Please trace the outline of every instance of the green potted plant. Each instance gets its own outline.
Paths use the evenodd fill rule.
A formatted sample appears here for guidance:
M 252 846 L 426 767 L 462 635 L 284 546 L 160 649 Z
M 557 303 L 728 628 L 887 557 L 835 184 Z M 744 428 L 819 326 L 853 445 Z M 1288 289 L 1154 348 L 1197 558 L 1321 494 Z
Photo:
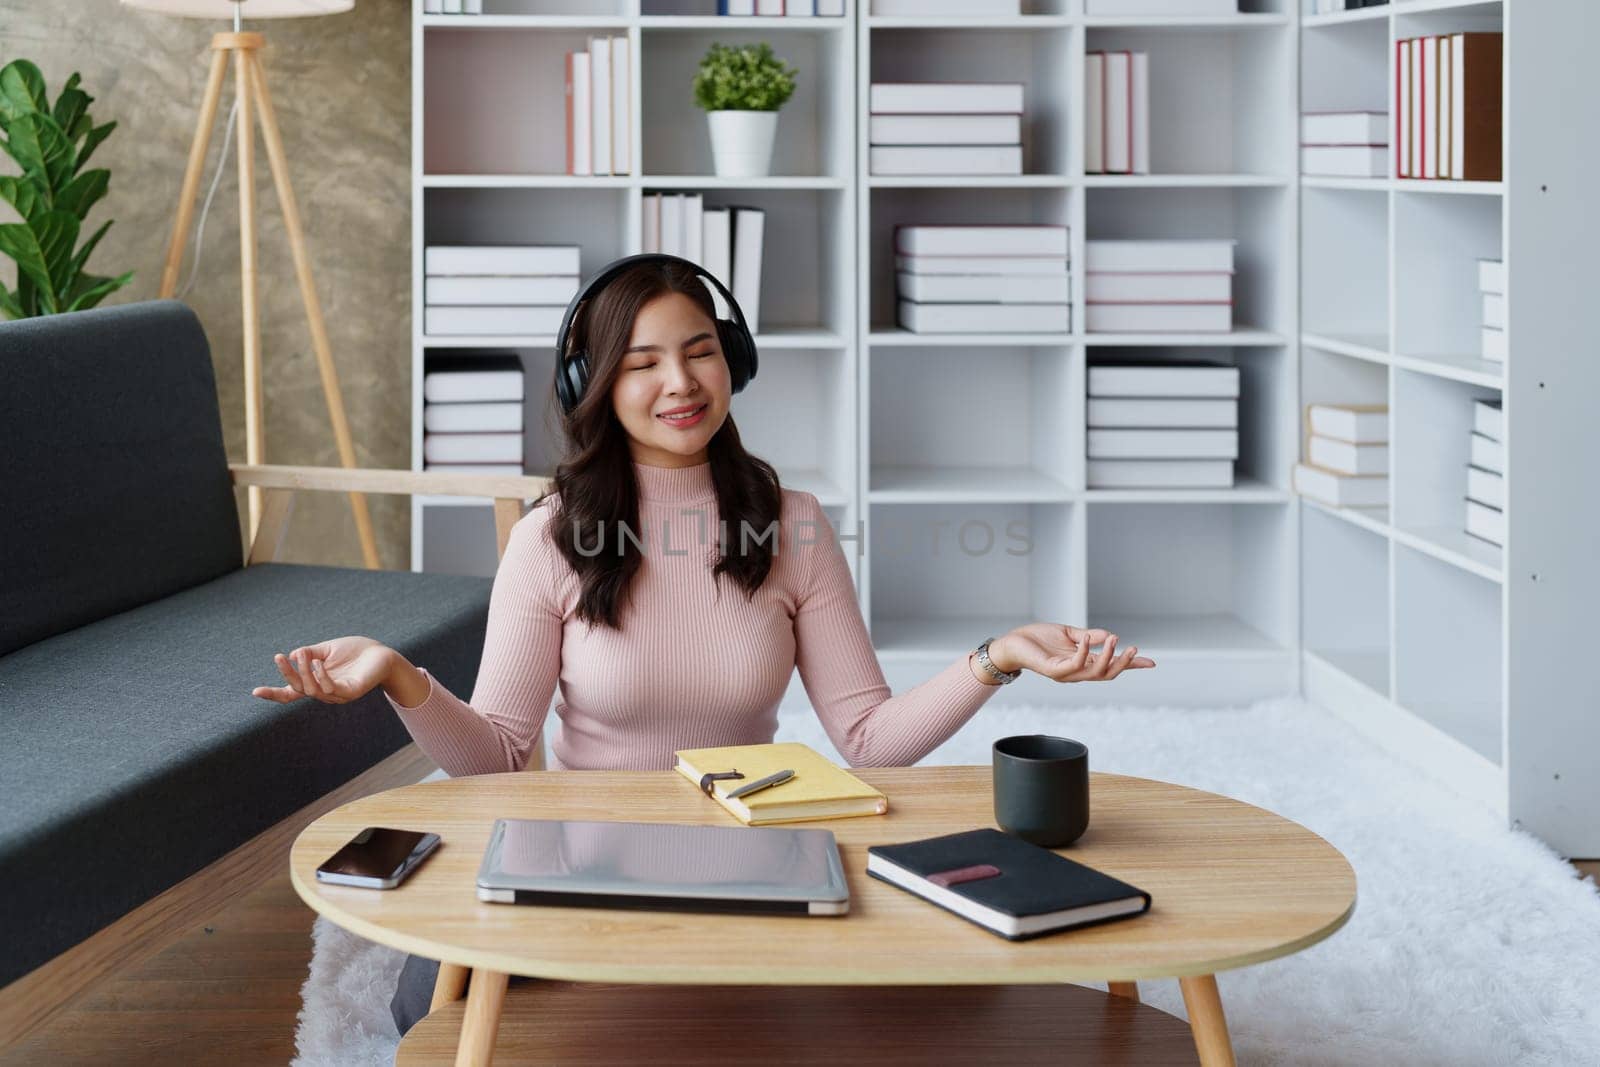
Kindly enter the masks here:
M 0 282 L 0 314 L 12 319 L 91 308 L 130 279 L 132 271 L 113 278 L 87 273 L 86 261 L 112 223 L 106 220 L 81 247 L 77 241 L 87 212 L 107 191 L 111 172 L 105 169 L 83 170 L 92 153 L 116 126 L 115 121 L 95 127 L 87 109 L 94 98 L 79 88 L 80 76 L 76 71 L 69 78 L 53 106 L 49 103 L 44 78 L 35 64 L 26 60 L 12 61 L 0 71 L 0 147 L 21 167 L 22 174 L 0 176 L 0 196 L 24 221 L 0 224 L 0 252 L 17 262 L 17 286 L 14 292 Z
M 794 94 L 797 71 L 775 55 L 768 43 L 755 45 L 729 46 L 713 43 L 701 61 L 692 85 L 696 104 L 707 112 L 717 176 L 755 177 L 768 175 L 779 108 Z

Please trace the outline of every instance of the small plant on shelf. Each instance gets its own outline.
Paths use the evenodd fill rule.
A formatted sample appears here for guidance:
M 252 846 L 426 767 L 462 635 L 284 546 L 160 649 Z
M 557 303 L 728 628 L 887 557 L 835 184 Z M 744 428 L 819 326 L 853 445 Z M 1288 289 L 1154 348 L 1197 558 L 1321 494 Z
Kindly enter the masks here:
M 778 111 L 795 92 L 797 71 L 775 55 L 767 41 L 754 45 L 729 46 L 714 42 L 701 61 L 693 81 L 694 102 L 707 113 L 717 176 L 765 176 L 769 171 Z

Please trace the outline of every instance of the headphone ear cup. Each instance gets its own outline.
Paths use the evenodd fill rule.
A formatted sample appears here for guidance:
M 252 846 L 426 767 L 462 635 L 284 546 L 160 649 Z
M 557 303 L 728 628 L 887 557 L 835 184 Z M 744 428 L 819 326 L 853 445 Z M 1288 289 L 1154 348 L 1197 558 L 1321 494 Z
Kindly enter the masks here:
M 746 332 L 730 321 L 718 319 L 716 323 L 718 337 L 730 369 L 731 391 L 736 393 L 742 390 L 756 374 L 757 356 Z
M 588 364 L 586 352 L 580 350 L 562 359 L 562 371 L 558 378 L 558 395 L 565 413 L 570 414 L 580 402 L 588 384 Z

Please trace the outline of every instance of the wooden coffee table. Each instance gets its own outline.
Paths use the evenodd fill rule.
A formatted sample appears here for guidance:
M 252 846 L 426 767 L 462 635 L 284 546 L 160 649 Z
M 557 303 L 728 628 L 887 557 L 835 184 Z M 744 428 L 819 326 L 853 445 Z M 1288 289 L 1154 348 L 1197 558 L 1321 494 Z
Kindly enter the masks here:
M 733 1056 L 790 1061 L 841 1047 L 863 1059 L 930 1039 L 950 1060 L 1063 1058 L 1077 1049 L 1103 1062 L 1198 1059 L 1203 1066 L 1234 1062 L 1215 973 L 1292 954 L 1333 934 L 1354 911 L 1356 880 L 1348 861 L 1324 839 L 1274 813 L 1217 795 L 1157 781 L 1100 773 L 1091 775 L 1091 828 L 1065 854 L 1151 892 L 1154 906 L 1145 916 L 1023 942 L 1009 942 L 866 874 L 866 847 L 993 825 L 991 770 L 975 766 L 859 769 L 856 773 L 891 797 L 888 815 L 804 823 L 834 831 L 852 894 L 850 915 L 837 918 L 756 917 L 488 904 L 476 899 L 475 876 L 494 821 L 500 817 L 597 819 L 737 825 L 677 772 L 536 772 L 459 778 L 402 787 L 355 801 L 318 818 L 295 840 L 290 871 L 296 891 L 317 913 L 372 941 L 442 961 L 432 1014 L 408 1033 L 396 1062 L 489 1063 L 500 1036 L 507 1051 L 547 1061 L 582 1057 L 619 1063 L 629 1032 L 651 1039 L 634 1053 L 644 1063 Z M 369 824 L 438 831 L 442 847 L 399 890 L 375 891 L 316 882 L 315 866 Z M 1179 978 L 1191 1026 L 1137 1002 L 1138 979 Z M 504 1024 L 508 974 L 554 980 L 516 986 Z M 1113 996 L 1064 984 L 1109 981 Z

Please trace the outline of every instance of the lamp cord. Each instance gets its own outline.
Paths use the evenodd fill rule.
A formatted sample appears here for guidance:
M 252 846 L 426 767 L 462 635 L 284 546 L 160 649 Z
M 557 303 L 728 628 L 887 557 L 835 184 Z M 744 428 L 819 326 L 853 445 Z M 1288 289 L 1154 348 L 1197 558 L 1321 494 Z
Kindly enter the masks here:
M 203 249 L 203 233 L 205 222 L 227 160 L 238 107 L 237 95 L 233 101 L 225 126 L 225 133 L 215 172 L 202 208 L 196 227 L 194 242 L 194 258 L 189 277 L 178 295 L 180 299 L 186 298 L 193 287 L 197 276 Z

